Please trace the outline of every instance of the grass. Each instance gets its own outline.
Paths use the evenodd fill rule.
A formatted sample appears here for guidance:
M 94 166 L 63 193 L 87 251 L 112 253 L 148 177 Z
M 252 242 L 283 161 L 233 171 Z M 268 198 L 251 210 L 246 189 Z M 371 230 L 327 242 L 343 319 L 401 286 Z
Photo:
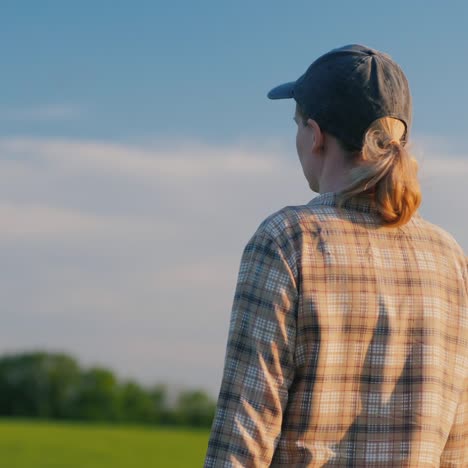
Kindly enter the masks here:
M 129 426 L 96 425 L 81 423 L 69 423 L 11 419 L 0 419 L 0 465 L 5 468 L 79 468 L 168 467 L 202 467 L 209 437 L 209 430 L 200 430 Z

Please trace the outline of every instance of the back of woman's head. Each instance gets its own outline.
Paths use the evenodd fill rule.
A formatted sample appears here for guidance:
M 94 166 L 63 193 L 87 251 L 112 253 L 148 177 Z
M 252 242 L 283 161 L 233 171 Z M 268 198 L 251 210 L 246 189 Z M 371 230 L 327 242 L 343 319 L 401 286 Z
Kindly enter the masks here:
M 375 205 L 381 216 L 384 225 L 394 227 L 402 226 L 409 221 L 420 205 L 422 199 L 420 186 L 417 175 L 419 166 L 417 160 L 409 153 L 407 143 L 401 140 L 405 130 L 405 126 L 400 120 L 390 117 L 383 117 L 373 122 L 365 134 L 363 146 L 360 152 L 349 152 L 350 157 L 353 167 L 350 172 L 351 183 L 338 193 L 339 206 L 353 196 L 363 192 L 372 192 Z M 341 144 L 346 149 L 347 145 Z
M 300 114 L 316 121 L 324 132 L 334 136 L 346 152 L 346 166 L 352 167 L 349 185 L 337 193 L 339 207 L 349 198 L 362 192 L 369 192 L 373 196 L 376 207 L 381 215 L 383 224 L 396 227 L 407 223 L 421 203 L 421 194 L 417 178 L 418 164 L 409 152 L 403 137 L 408 140 L 412 117 L 412 99 L 408 81 L 402 69 L 388 54 L 361 44 L 348 44 L 325 53 L 313 62 L 297 80 L 281 84 L 270 90 L 267 96 L 271 99 L 293 98 L 300 107 Z
M 407 142 L 401 140 L 405 132 L 405 126 L 401 120 L 390 117 L 384 117 L 374 121 L 367 130 L 364 137 L 362 149 L 359 151 L 336 138 L 347 156 L 347 162 L 351 168 L 349 175 L 351 181 L 349 185 L 337 193 L 338 206 L 342 207 L 345 202 L 352 197 L 363 193 L 370 194 L 385 226 L 398 227 L 407 223 L 420 206 L 422 198 L 420 186 L 417 175 L 419 166 L 417 160 L 409 153 Z M 308 118 L 298 105 L 297 111 L 305 125 Z

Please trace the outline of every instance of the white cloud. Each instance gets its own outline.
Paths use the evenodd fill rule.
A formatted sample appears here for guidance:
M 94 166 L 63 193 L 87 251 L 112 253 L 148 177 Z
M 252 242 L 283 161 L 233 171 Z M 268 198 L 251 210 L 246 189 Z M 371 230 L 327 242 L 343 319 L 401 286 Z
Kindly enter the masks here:
M 127 177 L 135 177 L 145 181 L 170 177 L 181 179 L 212 178 L 214 174 L 218 176 L 255 175 L 266 175 L 277 172 L 282 168 L 278 166 L 279 161 L 274 154 L 261 153 L 253 154 L 241 148 L 186 147 L 178 148 L 169 151 L 103 142 L 88 142 L 54 139 L 44 139 L 6 138 L 0 140 L 0 151 L 13 159 L 18 156 L 46 162 L 66 172 L 94 171 L 106 174 L 123 174 Z
M 152 238 L 159 241 L 170 239 L 179 227 L 166 222 L 161 222 L 156 226 L 154 222 L 145 217 L 119 215 L 99 214 L 83 212 L 73 209 L 58 208 L 51 205 L 41 204 L 35 202 L 21 203 L 4 202 L 0 201 L 0 216 L 5 222 L 0 232 L 0 239 L 13 241 L 27 239 L 34 241 L 45 239 L 50 241 L 55 240 L 66 239 L 75 242 L 83 241 L 87 238 L 98 241 L 107 239 L 110 233 L 116 237 L 131 237 L 135 239 Z
M 1 350 L 29 348 L 36 346 L 67 350 L 87 362 L 98 361 L 125 375 L 133 375 L 147 382 L 164 380 L 204 387 L 217 394 L 236 277 L 243 247 L 261 221 L 268 215 L 286 205 L 305 203 L 315 196 L 307 187 L 294 147 L 286 155 L 282 144 L 253 148 L 245 144 L 229 147 L 215 146 L 194 142 L 180 142 L 175 146 L 117 144 L 108 142 L 59 139 L 3 138 L 0 142 L 0 247 L 4 268 L 0 270 L 3 327 L 0 331 Z M 465 250 L 468 246 L 468 221 L 463 214 L 466 195 L 467 158 L 461 153 L 442 154 L 432 146 L 421 144 L 418 155 L 424 199 L 421 211 L 427 218 L 452 232 Z

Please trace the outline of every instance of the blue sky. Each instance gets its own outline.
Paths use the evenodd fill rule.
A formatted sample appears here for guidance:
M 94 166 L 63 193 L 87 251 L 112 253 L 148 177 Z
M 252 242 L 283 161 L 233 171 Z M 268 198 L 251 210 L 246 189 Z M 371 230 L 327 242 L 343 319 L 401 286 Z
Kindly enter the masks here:
M 243 247 L 263 218 L 286 205 L 305 203 L 315 196 L 307 187 L 295 151 L 294 104 L 290 101 L 269 101 L 265 95 L 273 86 L 299 77 L 317 56 L 344 44 L 361 43 L 387 52 L 401 65 L 410 82 L 414 108 L 412 135 L 414 151 L 420 162 L 423 199 L 421 214 L 451 232 L 466 252 L 468 248 L 468 223 L 465 212 L 468 148 L 465 135 L 468 118 L 467 3 L 462 1 L 331 2 L 113 1 L 3 1 L 0 10 L 0 42 L 2 62 L 0 105 L 0 217 L 5 221 L 0 234 L 0 253 L 4 267 L 0 272 L 3 303 L 0 352 L 40 347 L 71 352 L 88 365 L 99 363 L 146 382 L 165 381 L 180 385 L 203 387 L 215 395 L 218 390 L 236 276 Z
M 221 142 L 260 138 L 267 139 L 272 134 L 287 135 L 291 103 L 271 103 L 266 98 L 266 93 L 275 83 L 296 79 L 317 56 L 335 47 L 356 42 L 386 51 L 402 65 L 410 81 L 414 98 L 415 117 L 414 131 L 462 137 L 465 128 L 468 91 L 466 87 L 468 38 L 466 27 L 468 8 L 467 2 L 399 1 L 385 4 L 368 1 L 354 2 L 330 2 L 296 1 L 291 5 L 283 1 L 232 2 L 208 1 L 175 1 L 84 1 L 2 2 L 0 41 L 2 45 L 2 81 L 4 91 L 1 101 L 3 111 L 58 106 L 68 117 L 59 122 L 55 120 L 20 122 L 3 117 L 2 134 L 25 132 L 37 135 L 50 134 L 92 138 L 135 138 L 144 137 L 180 138 L 181 134 L 193 138 Z

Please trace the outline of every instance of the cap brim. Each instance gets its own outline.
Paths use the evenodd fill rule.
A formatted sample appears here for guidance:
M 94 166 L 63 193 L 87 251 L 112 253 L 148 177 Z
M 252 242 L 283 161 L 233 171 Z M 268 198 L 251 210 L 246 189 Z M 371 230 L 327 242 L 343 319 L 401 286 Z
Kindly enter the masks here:
M 278 86 L 272 89 L 268 92 L 267 97 L 270 99 L 283 99 L 292 98 L 294 97 L 293 92 L 296 81 L 292 81 L 292 82 L 285 83 Z

